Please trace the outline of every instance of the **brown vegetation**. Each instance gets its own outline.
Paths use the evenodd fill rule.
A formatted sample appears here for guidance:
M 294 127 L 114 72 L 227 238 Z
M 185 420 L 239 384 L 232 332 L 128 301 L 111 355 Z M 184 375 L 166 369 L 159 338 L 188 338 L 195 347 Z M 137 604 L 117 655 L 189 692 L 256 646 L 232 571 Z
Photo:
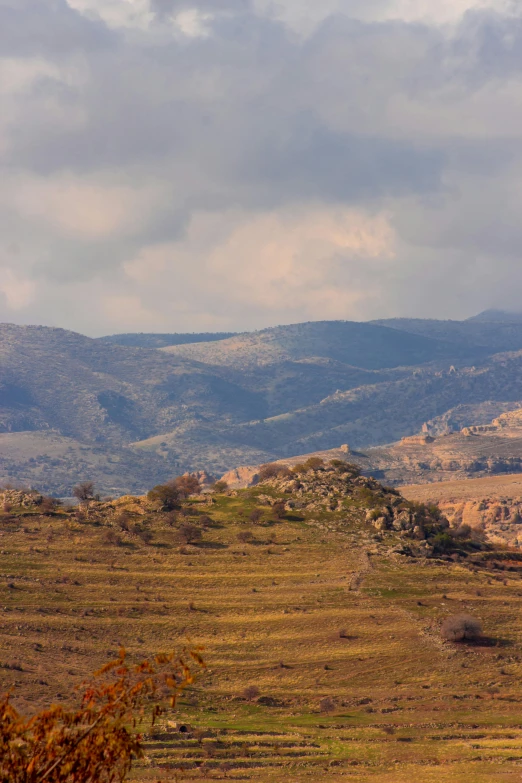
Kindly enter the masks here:
M 454 616 L 448 617 L 444 622 L 441 629 L 441 633 L 443 638 L 448 641 L 474 641 L 482 636 L 482 626 L 480 620 L 469 615 L 465 614 L 459 614 Z

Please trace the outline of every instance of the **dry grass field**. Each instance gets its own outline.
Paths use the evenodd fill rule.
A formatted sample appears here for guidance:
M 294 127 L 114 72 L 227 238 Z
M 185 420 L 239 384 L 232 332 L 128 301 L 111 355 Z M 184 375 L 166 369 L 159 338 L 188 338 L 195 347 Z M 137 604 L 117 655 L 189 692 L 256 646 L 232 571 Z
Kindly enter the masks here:
M 215 497 L 215 502 L 189 501 L 194 520 L 203 513 L 212 517 L 198 546 L 180 546 L 176 531 L 160 517 L 142 522 L 153 538 L 146 544 L 141 536 L 127 531 L 117 535 L 100 514 L 77 515 L 62 511 L 50 516 L 22 508 L 0 516 L 0 673 L 2 690 L 12 690 L 16 707 L 29 712 L 50 703 L 71 700 L 75 685 L 125 646 L 133 659 L 193 642 L 204 646 L 207 669 L 173 712 L 147 738 L 147 757 L 133 772 L 135 781 L 171 780 L 192 781 L 233 780 L 264 782 L 357 781 L 387 783 L 486 783 L 522 780 L 521 676 L 522 672 L 522 583 L 519 573 L 451 561 L 410 559 L 390 552 L 395 534 L 377 540 L 372 526 L 355 513 L 341 522 L 339 515 L 292 515 L 276 523 L 267 511 L 258 525 L 248 521 L 262 487 Z M 440 624 L 445 617 L 465 610 L 481 618 L 487 638 L 481 645 L 465 646 L 440 641 Z M 192 727 L 185 736 L 172 727 L 174 720 Z M 237 535 L 247 530 L 255 535 L 250 543 L 240 543 Z

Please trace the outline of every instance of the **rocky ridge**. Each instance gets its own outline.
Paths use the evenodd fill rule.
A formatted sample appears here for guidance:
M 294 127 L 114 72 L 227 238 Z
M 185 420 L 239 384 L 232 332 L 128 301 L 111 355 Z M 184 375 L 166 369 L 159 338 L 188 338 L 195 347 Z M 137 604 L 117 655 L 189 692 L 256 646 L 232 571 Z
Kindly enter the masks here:
M 292 471 L 281 465 L 265 466 L 265 472 L 274 471 L 274 475 L 257 481 L 256 488 L 276 491 L 272 494 L 257 494 L 258 501 L 270 506 L 280 503 L 280 495 L 289 496 L 285 503 L 285 510 L 290 513 L 316 514 L 318 518 L 310 522 L 324 529 L 339 529 L 350 522 L 355 514 L 363 515 L 366 521 L 373 526 L 376 540 L 382 540 L 389 533 L 405 540 L 406 546 L 398 545 L 396 552 L 427 557 L 444 554 L 448 550 L 456 548 L 462 553 L 462 545 L 455 547 L 453 538 L 450 523 L 437 507 L 413 502 L 406 499 L 397 490 L 383 485 L 371 477 L 362 476 L 356 465 L 336 460 L 326 464 L 318 464 L 320 460 L 312 458 L 309 464 L 297 465 Z M 477 551 L 487 548 L 478 535 L 475 540 L 467 540 L 467 548 Z

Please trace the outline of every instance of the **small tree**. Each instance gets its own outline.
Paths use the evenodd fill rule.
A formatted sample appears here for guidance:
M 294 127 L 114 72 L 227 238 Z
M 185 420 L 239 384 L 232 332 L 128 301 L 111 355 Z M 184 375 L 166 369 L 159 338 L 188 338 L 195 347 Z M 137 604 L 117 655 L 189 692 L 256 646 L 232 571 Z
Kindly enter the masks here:
M 284 501 L 278 501 L 273 505 L 272 509 L 274 516 L 276 520 L 283 520 L 286 515 L 286 505 Z
M 324 467 L 324 460 L 318 457 L 311 457 L 303 464 L 307 470 L 316 470 L 320 468 Z
M 482 636 L 482 626 L 480 620 L 469 615 L 464 614 L 447 617 L 442 626 L 441 631 L 442 636 L 445 640 L 452 641 L 474 641 L 478 639 Z
M 193 544 L 201 541 L 202 537 L 202 532 L 200 528 L 190 523 L 184 523 L 180 528 L 178 533 L 180 541 L 185 544 Z
M 291 475 L 290 471 L 287 466 L 276 463 L 266 463 L 259 468 L 259 480 L 260 482 L 268 480 L 272 478 L 283 478 Z
M 256 508 L 250 513 L 249 517 L 251 522 L 255 524 L 258 524 L 261 520 L 263 516 L 263 512 L 260 508 Z
M 225 492 L 228 488 L 228 484 L 225 480 L 220 480 L 215 482 L 212 486 L 212 490 L 217 493 L 221 493 Z
M 94 482 L 90 481 L 85 481 L 80 483 L 73 488 L 73 496 L 81 502 L 89 502 L 95 498 L 95 489 Z
M 163 485 L 156 485 L 153 489 L 148 492 L 147 496 L 148 500 L 155 504 L 163 511 L 172 511 L 178 507 L 180 499 L 180 493 L 176 487 L 171 484 L 167 484 Z
M 180 498 L 186 498 L 192 495 L 201 493 L 201 487 L 199 482 L 195 475 L 187 474 L 176 478 L 172 482 L 168 482 L 167 486 L 171 486 L 177 490 Z
M 14 783 L 122 783 L 127 779 L 134 760 L 143 757 L 142 735 L 134 733 L 133 728 L 143 721 L 143 707 L 165 686 L 171 694 L 171 705 L 174 706 L 179 695 L 194 679 L 193 668 L 204 666 L 198 649 L 186 651 L 181 655 L 158 655 L 152 660 L 146 660 L 135 666 L 127 665 L 125 651 L 121 649 L 118 658 L 102 668 L 87 685 L 77 709 L 68 710 L 60 706 L 54 706 L 26 719 L 11 705 L 9 695 L 0 699 L 0 781 Z M 158 704 L 152 708 L 151 718 L 152 725 L 163 710 Z
M 250 543 L 254 540 L 254 536 L 252 532 L 247 530 L 243 531 L 240 531 L 237 535 L 237 539 L 239 543 Z
M 253 701 L 260 696 L 260 691 L 258 687 L 254 685 L 250 685 L 245 688 L 243 692 L 243 697 L 248 701 Z

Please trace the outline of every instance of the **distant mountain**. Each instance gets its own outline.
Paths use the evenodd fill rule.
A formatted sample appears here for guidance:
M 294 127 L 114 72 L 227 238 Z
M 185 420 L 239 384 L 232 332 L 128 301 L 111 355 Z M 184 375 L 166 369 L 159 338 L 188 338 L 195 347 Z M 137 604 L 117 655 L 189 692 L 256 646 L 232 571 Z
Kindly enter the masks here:
M 489 352 L 484 346 L 474 345 L 469 341 L 464 345 L 451 341 L 404 331 L 373 323 L 363 323 L 344 321 L 326 321 L 305 323 L 272 328 L 252 333 L 240 334 L 216 344 L 202 343 L 197 345 L 175 346 L 164 349 L 168 353 L 214 365 L 242 368 L 272 364 L 284 361 L 300 361 L 318 357 L 369 370 L 375 370 L 423 364 L 435 361 L 453 362 L 472 361 L 486 356 Z
M 473 350 L 478 346 L 497 352 L 522 350 L 522 320 L 490 321 L 478 317 L 464 321 L 441 321 L 433 319 L 416 319 L 400 318 L 379 320 L 371 323 L 389 328 L 439 340 Z
M 505 323 L 522 323 L 522 312 L 517 312 L 494 309 L 488 309 L 468 319 L 468 321 L 498 322 Z
M 79 479 L 93 478 L 103 493 L 138 492 L 185 470 L 207 469 L 216 476 L 234 467 L 349 444 L 356 449 L 387 443 L 417 432 L 425 421 L 472 423 L 487 412 L 497 415 L 522 399 L 522 325 L 473 322 L 442 322 L 405 319 L 386 323 L 320 322 L 284 326 L 210 341 L 157 348 L 120 344 L 112 339 L 93 339 L 60 329 L 0 325 L 0 481 L 20 482 L 66 496 Z
M 221 333 L 174 333 L 170 334 L 140 333 L 127 333 L 105 336 L 97 339 L 101 342 L 130 347 L 157 348 L 203 342 L 210 342 L 222 340 L 229 338 L 236 334 L 232 332 L 225 332 Z

